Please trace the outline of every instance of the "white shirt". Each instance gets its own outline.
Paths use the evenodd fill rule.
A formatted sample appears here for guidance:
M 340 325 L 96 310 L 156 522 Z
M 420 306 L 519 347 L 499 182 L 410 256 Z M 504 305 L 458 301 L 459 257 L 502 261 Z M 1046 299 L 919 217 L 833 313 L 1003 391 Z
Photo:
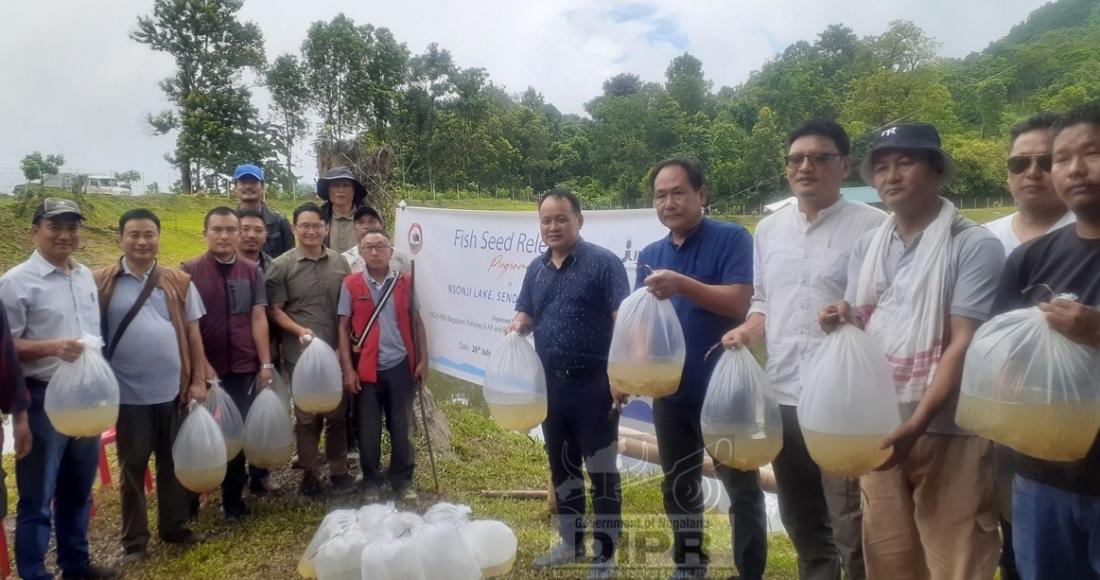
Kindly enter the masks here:
M 1010 255 L 1014 250 L 1022 244 L 1021 240 L 1017 236 L 1013 228 L 1013 223 L 1018 211 L 1008 216 L 1002 217 L 985 224 L 986 228 L 997 237 L 1004 247 L 1006 256 Z M 1067 211 L 1068 212 L 1049 229 L 1044 233 L 1049 233 L 1075 222 L 1075 213 Z
M 754 294 L 748 314 L 759 313 L 766 315 L 767 373 L 782 405 L 797 405 L 802 389 L 801 371 L 809 366 L 825 336 L 818 323 L 818 312 L 827 305 L 845 298 L 849 253 L 863 234 L 879 226 L 887 218 L 885 213 L 866 204 L 842 199 L 820 212 L 812 224 L 794 203 L 765 218 L 756 228 L 754 248 Z
M 67 274 L 61 269 L 51 264 L 36 249 L 29 259 L 0 276 L 0 297 L 8 316 L 13 337 L 29 340 L 50 340 L 64 338 L 79 339 L 86 335 L 100 337 L 100 314 L 97 288 L 90 269 L 71 260 L 71 273 Z M 62 360 L 57 357 L 46 357 L 34 361 L 22 362 L 24 375 L 43 381 L 49 381 Z

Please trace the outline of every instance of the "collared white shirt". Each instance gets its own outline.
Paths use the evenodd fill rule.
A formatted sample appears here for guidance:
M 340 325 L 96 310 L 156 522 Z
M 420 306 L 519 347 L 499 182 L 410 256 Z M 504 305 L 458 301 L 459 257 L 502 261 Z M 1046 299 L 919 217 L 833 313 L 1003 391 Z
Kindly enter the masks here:
M 63 338 L 79 339 L 86 335 L 100 337 L 100 313 L 97 287 L 89 268 L 70 259 L 71 270 L 69 274 L 50 263 L 36 249 L 27 260 L 0 276 L 0 298 L 7 312 L 13 337 L 29 340 L 51 340 Z M 49 380 L 61 362 L 59 357 L 47 357 L 40 359 L 21 363 L 25 376 L 44 381 Z
M 984 224 L 985 228 L 995 235 L 1005 248 L 1006 257 L 1022 244 L 1021 240 L 1017 236 L 1014 230 L 1013 224 L 1018 212 L 1002 217 Z M 1060 219 L 1049 229 L 1044 233 L 1049 233 L 1073 223 L 1077 220 L 1073 212 L 1067 211 L 1065 215 Z
M 801 373 L 812 361 L 825 335 L 820 328 L 817 315 L 822 308 L 845 297 L 849 252 L 864 233 L 877 227 L 887 218 L 885 213 L 866 204 L 841 198 L 833 205 L 821 211 L 813 222 L 809 222 L 793 203 L 760 222 L 755 231 L 754 256 L 754 293 L 749 312 L 766 314 L 767 373 L 777 392 L 779 404 L 797 405 L 802 389 Z

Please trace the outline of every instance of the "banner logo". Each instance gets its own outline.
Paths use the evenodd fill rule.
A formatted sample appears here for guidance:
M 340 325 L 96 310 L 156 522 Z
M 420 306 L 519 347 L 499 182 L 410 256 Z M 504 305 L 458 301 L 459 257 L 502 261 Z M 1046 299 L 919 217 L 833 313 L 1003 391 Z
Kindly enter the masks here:
M 423 246 L 423 231 L 421 225 L 418 223 L 413 223 L 410 228 L 408 234 L 408 241 L 410 250 L 413 255 L 418 255 Z

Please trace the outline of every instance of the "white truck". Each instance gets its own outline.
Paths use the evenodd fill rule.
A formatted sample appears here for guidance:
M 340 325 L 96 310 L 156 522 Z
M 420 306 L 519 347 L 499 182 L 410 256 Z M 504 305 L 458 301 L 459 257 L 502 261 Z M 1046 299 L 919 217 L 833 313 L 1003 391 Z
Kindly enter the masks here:
M 62 173 L 46 178 L 45 186 L 71 190 L 81 177 L 84 183 L 83 192 L 121 196 L 132 196 L 133 192 L 129 183 L 120 182 L 113 177 L 106 175 L 81 175 L 70 173 Z

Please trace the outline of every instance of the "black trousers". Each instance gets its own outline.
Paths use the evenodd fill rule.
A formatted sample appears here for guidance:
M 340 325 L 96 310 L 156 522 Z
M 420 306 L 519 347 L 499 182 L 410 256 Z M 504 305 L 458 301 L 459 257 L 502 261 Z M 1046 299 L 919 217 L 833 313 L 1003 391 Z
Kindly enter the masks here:
M 158 532 L 162 538 L 182 531 L 188 516 L 189 493 L 175 477 L 172 447 L 182 420 L 178 401 L 174 400 L 154 405 L 120 405 L 116 428 L 116 442 L 120 472 L 120 484 L 122 527 L 121 541 L 124 549 L 144 549 L 150 538 L 147 514 L 147 501 L 144 486 L 144 478 L 151 455 L 156 455 L 156 481 Z
M 246 471 L 246 462 L 243 451 L 227 463 L 226 477 L 222 484 L 222 496 L 223 510 L 229 512 L 243 507 L 242 493 L 248 478 Z M 252 373 L 228 373 L 218 377 L 223 389 L 230 397 L 237 407 L 242 419 L 246 418 L 256 392 L 250 392 L 253 388 L 256 375 Z
M 673 557 L 677 567 L 697 572 L 706 570 L 709 559 L 703 547 L 703 518 L 702 466 L 705 454 L 700 422 L 702 403 L 693 404 L 658 398 L 653 404 L 654 420 L 664 478 L 662 488 L 666 513 L 673 528 Z M 733 560 L 743 580 L 762 579 L 767 559 L 767 525 L 765 503 L 757 471 L 741 471 L 716 463 L 716 474 L 724 486 L 730 501 L 729 515 L 733 534 Z
M 592 482 L 591 494 L 594 514 L 593 537 L 597 556 L 609 557 L 613 555 L 621 527 L 621 512 L 622 500 L 620 478 L 617 466 L 618 446 L 618 419 L 608 419 L 612 403 L 608 378 L 605 368 L 574 377 L 561 378 L 547 372 L 548 415 L 542 426 L 552 482 L 556 497 L 555 524 L 563 542 L 583 551 L 586 526 L 586 493 L 583 466 Z
M 413 404 L 416 392 L 407 358 L 392 368 L 378 372 L 378 383 L 363 383 L 361 392 L 355 397 L 358 414 L 358 437 L 364 486 L 381 486 L 384 480 L 381 468 L 381 448 L 383 417 L 391 442 L 391 456 L 388 474 L 393 490 L 401 490 L 411 485 L 415 466 L 415 451 L 413 443 Z

